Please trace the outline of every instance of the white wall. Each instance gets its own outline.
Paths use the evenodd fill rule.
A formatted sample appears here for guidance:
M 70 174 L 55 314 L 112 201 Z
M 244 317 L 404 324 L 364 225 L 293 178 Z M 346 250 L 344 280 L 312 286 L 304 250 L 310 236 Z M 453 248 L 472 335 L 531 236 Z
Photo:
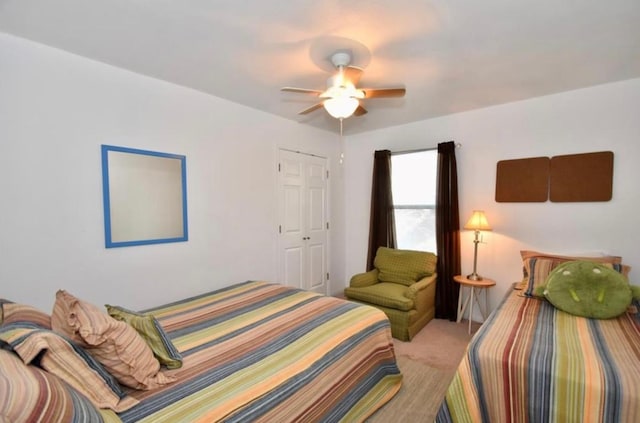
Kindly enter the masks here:
M 401 150 L 436 147 L 439 142 L 453 140 L 463 145 L 456 152 L 458 168 L 460 213 L 461 225 L 470 217 L 473 209 L 484 209 L 494 231 L 485 234 L 486 244 L 479 244 L 478 272 L 497 281 L 497 287 L 491 291 L 491 302 L 494 307 L 512 283 L 522 276 L 519 250 L 530 249 L 563 253 L 604 252 L 623 256 L 624 262 L 634 267 L 629 277 L 633 283 L 640 284 L 640 255 L 638 251 L 640 228 L 637 224 L 637 211 L 640 207 L 640 114 L 640 79 L 635 79 L 424 121 L 348 137 L 345 147 L 345 179 L 346 275 L 362 272 L 365 268 L 373 152 L 378 149 Z M 613 199 L 608 202 L 574 203 L 495 203 L 495 185 L 496 165 L 499 160 L 602 151 L 614 151 Z M 473 232 L 463 230 L 461 234 L 463 274 L 471 273 L 473 258 Z
M 178 86 L 152 79 L 21 39 L 0 32 L 0 297 L 50 310 L 56 290 L 63 289 L 97 304 L 111 303 L 139 309 L 250 279 L 276 280 L 277 209 L 276 198 L 276 160 L 278 148 L 285 147 L 328 157 L 332 175 L 330 182 L 333 245 L 330 272 L 342 289 L 343 256 L 342 189 L 338 136 Z M 100 144 L 114 145 L 187 155 L 189 242 L 109 249 L 104 246 Z
M 479 248 L 479 273 L 497 280 L 499 286 L 492 291 L 492 304 L 496 304 L 511 283 L 521 275 L 519 250 L 526 248 L 565 253 L 601 251 L 624 256 L 624 261 L 632 266 L 631 281 L 640 282 L 640 256 L 635 250 L 640 231 L 634 224 L 635 211 L 640 207 L 640 167 L 636 164 L 640 158 L 640 79 L 626 81 L 350 136 L 340 145 L 337 136 L 178 86 L 142 76 L 0 33 L 0 296 L 50 309 L 55 291 L 62 288 L 97 304 L 111 302 L 138 309 L 249 279 L 276 280 L 277 215 L 275 163 L 279 146 L 328 156 L 331 170 L 331 292 L 339 292 L 350 275 L 365 269 L 373 150 L 384 148 L 395 150 L 435 147 L 440 141 L 455 140 L 463 145 L 457 152 L 462 224 L 474 208 L 484 208 L 494 229 Z M 189 242 L 113 249 L 104 249 L 101 185 L 100 144 L 118 145 L 187 155 Z M 598 151 L 609 150 L 615 152 L 613 201 L 602 203 L 495 203 L 495 167 L 498 160 Z M 472 233 L 462 232 L 463 273 L 469 273 L 472 263 Z M 345 165 L 339 165 L 340 150 L 345 149 Z

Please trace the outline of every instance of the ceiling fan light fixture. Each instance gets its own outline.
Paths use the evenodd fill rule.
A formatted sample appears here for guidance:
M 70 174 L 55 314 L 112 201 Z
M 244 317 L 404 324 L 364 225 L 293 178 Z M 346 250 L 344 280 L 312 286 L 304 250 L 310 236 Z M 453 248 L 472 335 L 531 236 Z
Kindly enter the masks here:
M 328 113 L 333 117 L 339 119 L 347 118 L 351 116 L 359 106 L 359 102 L 356 98 L 350 97 L 338 97 L 336 98 L 330 98 L 324 101 L 323 104 Z
M 378 98 L 403 97 L 405 93 L 405 88 L 356 88 L 363 73 L 363 68 L 351 65 L 351 53 L 347 51 L 339 51 L 330 57 L 332 65 L 337 69 L 327 80 L 325 90 L 289 87 L 285 87 L 281 90 L 314 95 L 318 98 L 319 102 L 297 113 L 301 115 L 306 115 L 318 109 L 324 107 L 329 115 L 340 120 L 347 118 L 353 115 L 357 117 L 368 113 L 360 101 Z

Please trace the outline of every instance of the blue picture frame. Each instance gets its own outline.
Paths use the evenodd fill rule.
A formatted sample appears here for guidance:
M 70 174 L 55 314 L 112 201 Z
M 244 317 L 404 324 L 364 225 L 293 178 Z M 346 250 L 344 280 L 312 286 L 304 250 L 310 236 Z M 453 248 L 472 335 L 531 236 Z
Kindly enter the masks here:
M 186 156 L 110 145 L 101 145 L 105 244 L 105 248 L 123 247 L 188 241 L 186 162 Z

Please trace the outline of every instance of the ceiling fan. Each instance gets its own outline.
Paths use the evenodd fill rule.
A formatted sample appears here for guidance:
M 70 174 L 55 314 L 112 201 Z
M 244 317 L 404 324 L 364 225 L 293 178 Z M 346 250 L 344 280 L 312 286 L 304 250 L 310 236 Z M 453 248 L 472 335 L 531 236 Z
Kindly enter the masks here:
M 328 113 L 335 118 L 342 120 L 352 115 L 359 116 L 366 114 L 367 110 L 362 106 L 361 101 L 373 98 L 403 97 L 406 92 L 405 88 L 356 88 L 364 69 L 349 65 L 352 58 L 350 52 L 340 51 L 333 54 L 330 59 L 337 72 L 327 80 L 326 90 L 321 90 L 290 87 L 282 87 L 283 91 L 316 95 L 321 101 L 299 112 L 300 115 L 306 115 L 324 106 Z

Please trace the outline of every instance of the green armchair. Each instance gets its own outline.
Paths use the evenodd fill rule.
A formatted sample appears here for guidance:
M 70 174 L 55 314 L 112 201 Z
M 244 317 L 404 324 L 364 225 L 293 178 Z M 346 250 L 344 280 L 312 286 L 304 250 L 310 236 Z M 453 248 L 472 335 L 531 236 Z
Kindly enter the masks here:
M 381 246 L 376 253 L 373 270 L 355 275 L 351 278 L 349 287 L 345 289 L 344 293 L 347 299 L 377 307 L 385 313 L 390 320 L 392 336 L 403 341 L 408 341 L 434 317 L 435 313 L 436 268 L 437 256 L 433 253 L 417 251 L 392 249 Z

